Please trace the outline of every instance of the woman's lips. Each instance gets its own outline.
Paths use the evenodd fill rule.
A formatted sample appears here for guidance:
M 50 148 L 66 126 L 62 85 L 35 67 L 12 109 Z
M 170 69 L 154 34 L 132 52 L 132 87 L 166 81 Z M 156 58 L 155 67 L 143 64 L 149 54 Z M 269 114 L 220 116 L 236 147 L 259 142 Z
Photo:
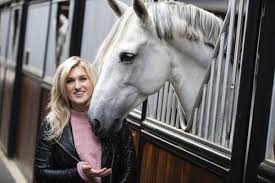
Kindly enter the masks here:
M 73 94 L 78 97 L 83 96 L 85 92 L 86 91 L 77 91 L 79 92 L 74 92 Z

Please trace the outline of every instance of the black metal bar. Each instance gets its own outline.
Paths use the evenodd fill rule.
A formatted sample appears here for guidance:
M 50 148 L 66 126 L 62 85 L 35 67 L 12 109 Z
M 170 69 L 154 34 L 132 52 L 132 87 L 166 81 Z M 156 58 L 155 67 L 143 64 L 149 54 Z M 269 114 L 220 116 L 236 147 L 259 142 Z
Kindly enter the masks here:
M 234 137 L 233 144 L 232 154 L 231 159 L 230 172 L 227 178 L 227 182 L 233 183 L 237 183 L 242 182 L 244 166 L 246 155 L 246 151 L 247 139 L 249 128 L 249 123 L 251 108 L 250 110 L 251 104 L 252 92 L 253 84 L 253 80 L 255 64 L 259 29 L 259 24 L 261 9 L 261 0 L 248 0 L 245 27 L 244 41 L 242 46 L 243 50 L 241 60 L 241 74 L 240 85 L 236 117 Z
M 42 77 L 44 77 L 46 72 L 46 67 L 47 57 L 48 51 L 49 41 L 50 29 L 51 25 L 52 13 L 52 1 L 50 1 L 49 4 L 49 9 L 48 24 L 47 29 L 46 40 L 45 47 L 44 58 L 42 72 Z
M 69 55 L 72 56 L 79 56 L 81 52 L 82 35 L 83 31 L 84 16 L 85 8 L 86 1 L 79 1 L 75 0 L 74 14 L 72 24 L 72 28 L 70 44 L 70 48 Z
M 270 109 L 272 97 L 272 92 L 273 85 L 275 64 L 274 60 L 275 60 L 274 46 L 275 38 L 274 36 L 275 28 L 273 25 L 275 17 L 274 8 L 275 8 L 275 4 L 274 0 L 265 0 L 263 5 L 261 17 L 262 18 L 260 27 L 259 44 L 257 56 L 257 60 L 255 78 L 255 83 L 256 87 L 254 104 L 253 117 L 251 123 L 251 127 L 249 143 L 247 153 L 247 159 L 246 163 L 244 179 L 246 183 L 256 182 L 257 173 L 257 169 L 260 163 L 264 161 L 265 157 L 267 136 L 270 119 Z
M 146 118 L 146 112 L 147 114 L 146 110 L 147 112 L 147 107 L 148 99 L 146 99 L 142 104 L 142 110 L 141 117 L 141 121 L 144 121 Z
M 15 77 L 12 102 L 12 108 L 10 116 L 10 124 L 9 133 L 8 141 L 9 139 L 8 147 L 8 151 L 7 156 L 9 157 L 13 157 L 15 153 L 16 135 L 17 123 L 19 115 L 20 97 L 20 88 L 21 78 L 23 57 L 24 53 L 25 35 L 26 29 L 27 17 L 28 7 L 26 1 L 22 6 L 22 16 L 20 26 L 18 49 L 18 51 L 16 57 L 16 62 Z

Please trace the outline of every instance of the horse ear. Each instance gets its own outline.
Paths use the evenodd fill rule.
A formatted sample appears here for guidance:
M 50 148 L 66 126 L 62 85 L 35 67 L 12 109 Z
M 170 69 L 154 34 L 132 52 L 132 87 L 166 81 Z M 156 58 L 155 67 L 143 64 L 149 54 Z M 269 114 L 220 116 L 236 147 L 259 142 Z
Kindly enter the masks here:
M 137 16 L 141 19 L 143 23 L 146 23 L 148 16 L 148 12 L 145 6 L 145 5 L 142 0 L 134 0 L 133 7 L 134 10 Z
M 121 17 L 123 13 L 127 10 L 128 6 L 122 2 L 117 0 L 108 0 L 108 3 L 109 5 L 112 9 L 116 15 L 116 16 Z

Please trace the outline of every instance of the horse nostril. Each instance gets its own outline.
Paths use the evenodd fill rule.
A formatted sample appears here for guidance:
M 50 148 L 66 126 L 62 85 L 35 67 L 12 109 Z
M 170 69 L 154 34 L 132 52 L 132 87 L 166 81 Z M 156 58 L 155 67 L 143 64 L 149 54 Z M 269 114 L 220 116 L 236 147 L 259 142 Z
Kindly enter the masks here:
M 98 119 L 94 119 L 93 122 L 93 128 L 95 132 L 98 132 L 100 128 L 100 121 Z
M 112 125 L 111 128 L 115 131 L 117 131 L 120 125 L 120 119 L 118 118 L 114 120 Z
M 120 119 L 118 118 L 114 120 L 114 124 L 115 124 L 119 123 Z

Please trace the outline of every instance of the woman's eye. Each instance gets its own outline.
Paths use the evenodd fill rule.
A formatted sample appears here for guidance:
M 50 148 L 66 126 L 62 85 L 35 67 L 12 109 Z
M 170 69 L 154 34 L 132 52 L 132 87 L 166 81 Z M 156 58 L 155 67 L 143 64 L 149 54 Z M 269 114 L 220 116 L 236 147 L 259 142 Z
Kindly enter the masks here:
M 74 81 L 72 79 L 68 79 L 67 81 L 66 79 L 66 83 L 72 83 Z
M 132 63 L 136 55 L 137 54 L 126 52 L 122 52 L 120 55 L 120 61 L 124 63 Z
M 84 77 L 79 79 L 81 80 L 79 81 L 86 81 L 88 79 Z

